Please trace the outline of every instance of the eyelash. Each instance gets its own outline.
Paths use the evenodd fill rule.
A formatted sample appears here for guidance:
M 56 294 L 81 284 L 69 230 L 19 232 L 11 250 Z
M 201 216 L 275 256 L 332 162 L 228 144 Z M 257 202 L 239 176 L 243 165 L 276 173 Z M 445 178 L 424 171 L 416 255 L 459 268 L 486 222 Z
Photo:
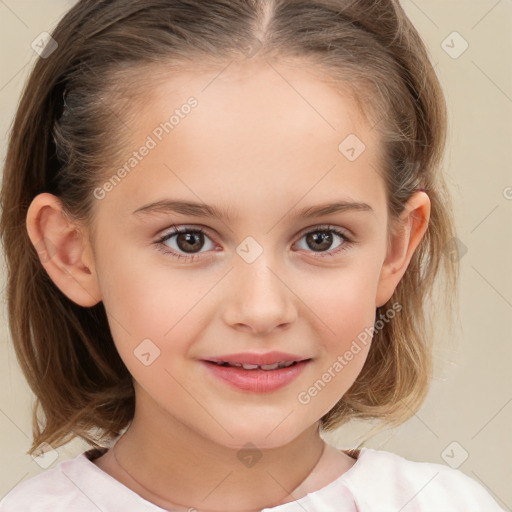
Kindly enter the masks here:
M 193 261 L 200 257 L 202 253 L 191 254 L 186 256 L 169 249 L 164 243 L 177 234 L 188 233 L 200 233 L 209 238 L 207 232 L 200 227 L 190 227 L 186 226 L 181 229 L 176 228 L 172 231 L 167 233 L 154 242 L 156 245 L 158 250 L 179 260 L 184 259 L 189 261 Z M 310 228 L 306 231 L 301 233 L 299 240 L 300 239 L 309 234 L 320 232 L 331 232 L 343 239 L 342 244 L 336 249 L 329 251 L 314 253 L 315 258 L 333 257 L 349 249 L 354 243 L 351 239 L 348 238 L 344 231 L 341 231 L 340 229 L 330 225 L 323 225 Z

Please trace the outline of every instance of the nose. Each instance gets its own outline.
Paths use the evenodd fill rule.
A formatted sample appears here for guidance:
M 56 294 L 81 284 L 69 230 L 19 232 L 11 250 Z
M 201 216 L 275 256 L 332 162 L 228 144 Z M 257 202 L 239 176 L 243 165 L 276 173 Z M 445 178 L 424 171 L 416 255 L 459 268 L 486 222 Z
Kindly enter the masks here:
M 248 333 L 261 335 L 268 334 L 277 329 L 283 329 L 289 326 L 297 318 L 296 298 L 289 283 L 287 283 L 282 271 L 264 257 L 264 252 L 257 260 L 249 264 L 241 259 L 236 262 L 229 281 L 226 285 L 228 290 L 223 312 L 224 321 L 232 328 Z

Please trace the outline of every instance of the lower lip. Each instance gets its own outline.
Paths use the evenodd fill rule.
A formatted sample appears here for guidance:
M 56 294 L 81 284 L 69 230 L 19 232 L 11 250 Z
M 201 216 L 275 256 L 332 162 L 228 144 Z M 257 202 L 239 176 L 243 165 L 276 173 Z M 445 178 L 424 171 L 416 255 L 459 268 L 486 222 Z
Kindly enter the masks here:
M 261 393 L 275 391 L 287 385 L 301 374 L 305 367 L 311 360 L 306 360 L 289 367 L 273 370 L 264 370 L 260 369 L 250 370 L 246 370 L 240 367 L 225 367 L 205 361 L 201 362 L 217 377 L 227 382 L 237 388 L 248 391 Z

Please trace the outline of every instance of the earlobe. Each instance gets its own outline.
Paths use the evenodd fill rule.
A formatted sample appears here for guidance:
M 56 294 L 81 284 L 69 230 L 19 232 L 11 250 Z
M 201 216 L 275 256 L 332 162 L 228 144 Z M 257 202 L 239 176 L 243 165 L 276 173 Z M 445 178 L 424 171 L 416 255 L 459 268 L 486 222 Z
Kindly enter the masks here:
M 70 300 L 84 307 L 90 307 L 98 303 L 101 299 L 101 295 L 94 269 L 94 263 L 86 235 L 83 229 L 75 223 L 66 215 L 61 201 L 54 195 L 47 193 L 41 193 L 33 199 L 27 211 L 26 226 L 28 235 L 38 254 L 42 265 L 54 283 Z
M 390 299 L 408 267 L 415 250 L 416 250 L 427 230 L 430 216 L 430 200 L 427 194 L 423 192 L 414 193 L 405 206 L 404 210 L 395 224 L 395 228 L 390 235 L 387 255 L 382 267 L 377 290 L 376 307 L 381 307 Z

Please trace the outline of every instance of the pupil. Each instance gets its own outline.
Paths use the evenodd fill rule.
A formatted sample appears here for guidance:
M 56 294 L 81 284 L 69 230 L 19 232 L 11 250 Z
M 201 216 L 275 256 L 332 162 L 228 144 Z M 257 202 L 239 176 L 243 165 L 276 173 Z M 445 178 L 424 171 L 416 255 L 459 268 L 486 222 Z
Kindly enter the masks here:
M 179 234 L 176 241 L 181 250 L 185 252 L 194 252 L 201 248 L 202 237 L 202 233 L 190 232 L 192 233 L 187 233 Z
M 318 244 L 323 245 L 318 249 L 320 251 L 324 249 L 328 249 L 332 243 L 332 234 L 326 231 L 320 231 L 313 234 L 308 235 L 308 243 L 313 250 L 317 250 L 314 248 L 314 244 Z M 309 243 L 313 240 L 313 246 Z

